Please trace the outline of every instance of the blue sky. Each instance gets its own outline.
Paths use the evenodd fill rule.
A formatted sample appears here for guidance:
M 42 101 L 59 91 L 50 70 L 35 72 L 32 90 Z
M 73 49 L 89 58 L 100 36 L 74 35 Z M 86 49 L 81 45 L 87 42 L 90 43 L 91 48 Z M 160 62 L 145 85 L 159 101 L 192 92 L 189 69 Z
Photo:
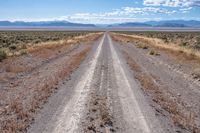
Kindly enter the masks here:
M 13 21 L 17 20 L 30 21 L 36 21 L 59 20 L 65 20 L 73 22 L 90 23 L 106 24 L 110 23 L 131 22 L 140 22 L 152 20 L 172 20 L 176 19 L 195 20 L 200 20 L 200 0 L 0 0 L 0 20 L 8 20 Z

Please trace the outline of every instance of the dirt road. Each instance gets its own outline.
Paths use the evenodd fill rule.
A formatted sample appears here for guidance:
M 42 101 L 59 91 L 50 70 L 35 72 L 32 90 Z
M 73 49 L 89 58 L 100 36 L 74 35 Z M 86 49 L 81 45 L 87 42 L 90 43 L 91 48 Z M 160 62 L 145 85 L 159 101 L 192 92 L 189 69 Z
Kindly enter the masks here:
M 52 96 L 38 115 L 35 121 L 28 131 L 31 133 L 56 133 L 54 132 L 62 133 L 67 132 L 71 133 L 76 132 L 102 132 L 107 133 L 111 132 L 138 133 L 151 133 L 174 132 L 174 130 L 164 122 L 159 120 L 155 114 L 154 110 L 149 105 L 140 87 L 140 85 L 133 76 L 131 71 L 128 66 L 124 57 L 117 47 L 116 47 L 109 34 L 105 33 L 101 39 L 94 45 L 88 56 L 76 71 L 72 75 L 70 80 L 65 82 L 57 93 Z

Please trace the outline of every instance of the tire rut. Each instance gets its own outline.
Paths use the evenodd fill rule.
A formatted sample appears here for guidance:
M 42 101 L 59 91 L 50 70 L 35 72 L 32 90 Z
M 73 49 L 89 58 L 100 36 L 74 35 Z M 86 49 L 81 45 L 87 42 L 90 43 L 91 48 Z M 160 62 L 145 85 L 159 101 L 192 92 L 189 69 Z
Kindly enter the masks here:
M 107 133 L 111 132 L 115 132 L 117 128 L 115 124 L 115 122 L 112 110 L 112 93 L 110 87 L 111 89 L 111 77 L 112 73 L 110 69 L 112 67 L 109 58 L 109 54 L 108 56 L 109 51 L 108 47 L 104 43 L 101 54 L 101 58 L 99 59 L 99 63 L 95 71 L 95 75 L 94 80 L 94 84 L 91 91 L 89 95 L 90 99 L 89 99 L 86 111 L 86 115 L 82 121 L 82 128 L 84 133 L 96 132 L 98 133 L 103 132 Z

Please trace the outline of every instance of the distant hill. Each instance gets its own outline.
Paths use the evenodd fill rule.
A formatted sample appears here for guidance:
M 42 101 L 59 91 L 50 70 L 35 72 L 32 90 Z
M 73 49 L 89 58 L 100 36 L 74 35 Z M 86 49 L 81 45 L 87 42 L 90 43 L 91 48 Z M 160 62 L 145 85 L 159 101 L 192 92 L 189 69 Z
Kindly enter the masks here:
M 156 27 L 191 27 L 183 24 L 173 23 L 162 23 L 164 24 L 160 24 L 153 26 Z
M 109 25 L 103 24 L 94 25 L 96 24 L 90 24 L 74 23 L 66 21 L 45 21 L 31 22 L 17 21 L 13 22 L 9 21 L 0 21 L 0 27 L 67 27 L 71 28 L 80 27 L 87 27 L 85 28 L 92 27 L 109 27 L 113 28 L 122 27 L 191 27 L 196 28 L 196 27 L 200 28 L 200 21 L 192 20 L 169 20 L 165 21 L 156 21 L 138 22 L 131 22 L 112 24 Z
M 129 23 L 124 23 L 115 25 L 113 26 L 122 27 L 150 27 L 151 25 L 145 23 L 133 22 L 127 22 Z M 112 25 L 108 26 L 111 27 L 112 27 Z
M 9 27 L 7 26 L 20 27 L 38 27 L 36 26 L 41 27 L 56 27 L 60 26 L 65 27 L 95 27 L 95 25 L 93 24 L 85 24 L 77 23 L 73 23 L 66 21 L 47 21 L 31 22 L 17 21 L 13 22 L 7 21 L 0 21 L 0 26 L 4 26 Z
M 140 22 L 142 23 L 138 22 L 130 22 L 118 24 L 109 25 L 109 27 L 200 27 L 200 21 L 192 20 L 187 20 L 189 21 L 183 20 L 169 20 L 167 21 L 154 21 Z
M 183 27 L 200 27 L 200 21 L 192 20 L 169 20 L 165 21 L 149 21 L 145 23 L 149 24 L 153 26 L 157 26 L 168 25 L 168 26 L 172 25 L 173 28 L 175 24 L 176 25 L 181 27 L 185 26 Z

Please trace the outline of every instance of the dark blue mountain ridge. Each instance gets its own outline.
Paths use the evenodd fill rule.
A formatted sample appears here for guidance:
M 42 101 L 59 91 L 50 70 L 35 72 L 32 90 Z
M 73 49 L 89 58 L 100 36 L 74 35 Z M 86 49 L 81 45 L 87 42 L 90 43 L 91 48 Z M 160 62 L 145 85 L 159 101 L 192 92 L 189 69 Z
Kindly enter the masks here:
M 167 20 L 163 21 L 156 21 L 138 22 L 133 22 L 119 23 L 115 24 L 103 25 L 103 27 L 196 27 L 200 28 L 200 21 L 196 20 Z M 88 24 L 76 23 L 65 21 L 43 21 L 33 22 L 15 21 L 14 22 L 8 21 L 0 21 L 0 26 L 3 27 L 102 27 L 102 24 L 101 26 L 93 24 Z
M 118 24 L 109 25 L 109 27 L 200 27 L 200 21 L 194 20 L 168 20 L 164 21 L 155 21 L 139 22 L 130 22 Z
M 153 26 L 159 27 L 157 26 L 164 26 L 167 25 L 165 26 L 169 25 L 168 26 L 172 25 L 173 28 L 176 24 L 178 26 L 179 25 L 181 27 L 200 27 L 200 21 L 194 20 L 166 20 L 164 21 L 152 21 L 144 22 Z
M 56 26 L 54 27 L 58 26 L 75 27 L 95 27 L 95 25 L 93 24 L 87 24 L 77 23 L 73 23 L 66 21 L 44 21 L 32 22 L 16 21 L 12 22 L 8 21 L 0 21 L 0 26 L 16 26 L 14 27 L 20 26 L 18 27 L 22 26 L 24 27 L 29 26 L 33 27 L 36 26 L 41 27 L 46 26 L 44 27 L 48 26 L 46 27 L 51 26 Z
M 125 22 L 127 23 L 122 23 L 114 26 L 123 27 L 148 27 L 152 26 L 152 25 L 144 23 L 136 22 Z M 111 25 L 110 27 L 112 27 Z

